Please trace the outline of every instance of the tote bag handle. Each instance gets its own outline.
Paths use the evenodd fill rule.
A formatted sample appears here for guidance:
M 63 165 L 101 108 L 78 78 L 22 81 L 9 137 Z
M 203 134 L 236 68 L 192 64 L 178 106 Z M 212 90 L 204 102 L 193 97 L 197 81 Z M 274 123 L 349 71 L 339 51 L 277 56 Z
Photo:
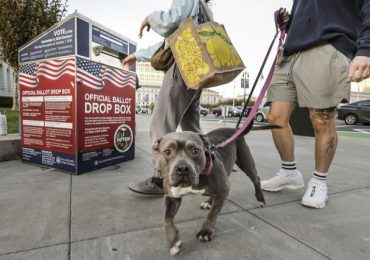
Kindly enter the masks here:
M 199 0 L 199 7 L 201 12 L 200 12 L 202 15 L 203 11 L 210 22 L 214 22 L 213 15 L 213 14 L 206 3 L 205 2 L 204 0 Z

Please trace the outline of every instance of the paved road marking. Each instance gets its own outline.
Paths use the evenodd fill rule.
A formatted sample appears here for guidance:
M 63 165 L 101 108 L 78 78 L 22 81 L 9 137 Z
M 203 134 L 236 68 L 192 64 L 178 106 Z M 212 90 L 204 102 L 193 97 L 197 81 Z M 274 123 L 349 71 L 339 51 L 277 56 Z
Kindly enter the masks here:
M 363 133 L 370 134 L 370 129 L 352 129 L 355 131 Z

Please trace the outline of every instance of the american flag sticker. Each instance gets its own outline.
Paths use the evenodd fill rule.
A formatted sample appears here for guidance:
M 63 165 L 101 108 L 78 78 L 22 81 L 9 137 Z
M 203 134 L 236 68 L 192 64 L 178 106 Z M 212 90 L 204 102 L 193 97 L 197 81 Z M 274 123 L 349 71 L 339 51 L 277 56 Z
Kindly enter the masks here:
M 102 90 L 108 81 L 109 82 L 117 87 L 122 88 L 129 86 L 135 88 L 136 82 L 136 74 L 117 69 L 109 67 L 105 65 L 81 59 L 77 59 L 77 81 L 91 88 L 98 90 Z
M 40 77 L 44 77 L 51 80 L 56 80 L 65 75 L 75 76 L 75 58 L 70 58 L 68 59 L 57 59 L 49 60 L 38 62 L 23 64 L 20 67 L 19 81 L 22 86 L 33 88 L 37 87 Z

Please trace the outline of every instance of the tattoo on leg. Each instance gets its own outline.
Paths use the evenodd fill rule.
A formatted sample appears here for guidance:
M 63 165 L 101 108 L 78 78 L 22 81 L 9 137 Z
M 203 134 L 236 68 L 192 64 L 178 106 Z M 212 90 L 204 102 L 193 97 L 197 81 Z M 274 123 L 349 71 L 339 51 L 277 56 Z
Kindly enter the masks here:
M 328 153 L 332 150 L 334 150 L 335 144 L 335 139 L 336 138 L 332 137 L 328 140 L 330 141 L 327 141 L 327 147 L 325 152 Z
M 321 118 L 325 120 L 333 119 L 331 118 L 335 117 L 335 115 L 336 107 L 330 107 L 332 108 L 318 109 L 313 108 L 312 111 L 316 112 L 317 115 Z

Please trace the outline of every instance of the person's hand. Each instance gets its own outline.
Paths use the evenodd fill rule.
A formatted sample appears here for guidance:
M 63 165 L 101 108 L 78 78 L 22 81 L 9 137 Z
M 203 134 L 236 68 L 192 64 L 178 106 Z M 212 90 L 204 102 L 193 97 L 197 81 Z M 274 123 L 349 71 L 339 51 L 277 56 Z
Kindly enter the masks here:
M 280 8 L 279 11 L 279 18 L 278 23 L 279 27 L 282 27 L 286 25 L 289 21 L 290 17 L 289 12 L 285 9 L 287 8 Z
M 128 56 L 123 60 L 122 61 L 122 65 L 124 69 L 128 70 L 136 61 L 137 60 L 135 55 L 133 54 L 131 54 Z
M 349 73 L 349 75 L 347 79 L 347 82 L 359 82 L 365 79 L 370 77 L 370 57 L 364 56 L 356 56 L 351 63 Z
M 149 32 L 151 28 L 151 26 L 148 21 L 148 17 L 146 17 L 143 21 L 141 25 L 139 34 L 139 38 L 142 38 L 143 32 L 143 31 L 146 27 L 147 32 Z

